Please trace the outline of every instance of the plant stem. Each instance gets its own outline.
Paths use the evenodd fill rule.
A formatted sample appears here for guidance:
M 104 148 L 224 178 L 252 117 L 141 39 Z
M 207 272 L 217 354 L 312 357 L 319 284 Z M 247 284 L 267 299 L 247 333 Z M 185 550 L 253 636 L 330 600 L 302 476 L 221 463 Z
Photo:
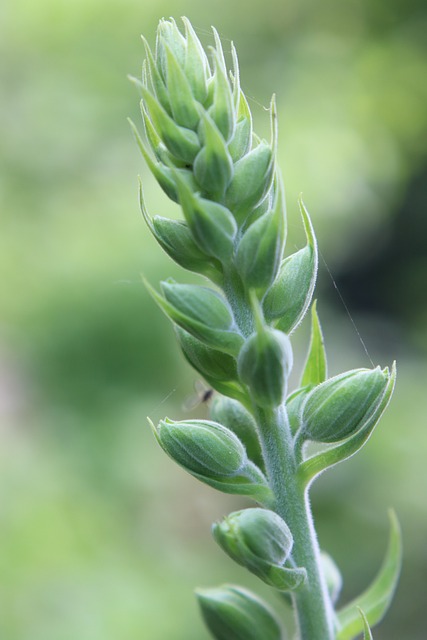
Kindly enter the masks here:
M 307 492 L 297 479 L 297 464 L 295 459 L 291 433 L 285 408 L 281 407 L 275 410 L 266 410 L 256 407 L 254 411 L 257 418 L 268 478 L 272 489 L 276 497 L 275 510 L 285 521 L 293 534 L 294 542 L 292 557 L 296 566 L 307 568 L 307 581 L 293 595 L 300 640 L 334 640 L 333 617 L 333 610 L 321 569 L 319 548 L 312 518 Z

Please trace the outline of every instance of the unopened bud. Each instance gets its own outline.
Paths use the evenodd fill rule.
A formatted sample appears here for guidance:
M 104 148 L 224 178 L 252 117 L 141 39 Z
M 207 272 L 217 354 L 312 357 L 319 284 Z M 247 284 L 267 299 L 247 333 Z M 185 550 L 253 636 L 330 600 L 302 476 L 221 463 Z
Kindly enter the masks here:
M 221 522 L 213 525 L 213 534 L 215 539 L 225 552 L 237 562 L 255 572 L 259 569 L 265 569 L 269 565 L 282 565 L 287 558 L 292 548 L 293 542 L 292 534 L 283 519 L 272 511 L 259 508 L 251 508 L 232 513 Z
M 372 370 L 366 369 L 360 369 L 348 372 L 332 378 L 314 388 L 307 397 L 302 408 L 302 433 L 307 439 L 327 443 L 335 442 L 346 438 L 357 432 L 370 417 L 380 402 L 390 377 L 387 369 L 383 371 L 378 367 Z
M 288 376 L 292 367 L 293 356 L 289 338 L 282 332 L 267 327 L 263 327 L 247 339 L 240 352 L 238 360 L 238 369 L 240 380 L 247 385 L 254 400 L 261 407 L 272 408 L 281 404 L 285 396 Z
M 156 434 L 160 444 L 167 454 L 180 465 L 190 472 L 206 478 L 220 478 L 236 476 L 246 464 L 247 458 L 245 450 L 241 442 L 232 432 L 221 425 L 212 421 L 192 420 L 175 422 L 165 419 L 159 423 Z
M 275 616 L 268 606 L 256 596 L 247 590 L 229 585 L 211 589 L 197 590 L 196 594 L 201 608 L 202 614 L 208 628 L 216 640 L 282 640 L 283 636 L 278 622 Z

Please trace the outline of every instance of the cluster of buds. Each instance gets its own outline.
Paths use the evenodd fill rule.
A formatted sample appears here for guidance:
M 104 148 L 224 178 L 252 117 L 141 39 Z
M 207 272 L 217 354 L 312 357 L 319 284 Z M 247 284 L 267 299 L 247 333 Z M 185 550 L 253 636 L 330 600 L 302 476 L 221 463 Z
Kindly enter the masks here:
M 275 417 L 282 416 L 280 448 L 294 470 L 294 495 L 301 495 L 302 510 L 308 507 L 304 495 L 315 476 L 359 450 L 371 434 L 392 395 L 395 373 L 386 369 L 358 370 L 328 379 L 323 339 L 315 303 L 312 307 L 311 344 L 298 388 L 288 395 L 288 380 L 293 360 L 290 336 L 310 308 L 317 272 L 317 243 L 311 222 L 302 200 L 299 204 L 307 244 L 300 250 L 285 256 L 286 218 L 282 178 L 276 163 L 277 121 L 274 97 L 270 103 L 271 140 L 262 140 L 254 133 L 251 111 L 241 88 L 236 50 L 231 44 L 232 71 L 228 73 L 224 52 L 216 30 L 209 58 L 188 20 L 184 18 L 184 34 L 172 19 L 160 21 L 154 53 L 144 39 L 146 54 L 141 79 L 132 78 L 140 90 L 144 137 L 131 125 L 145 161 L 164 192 L 182 208 L 183 220 L 174 220 L 148 214 L 140 188 L 140 206 L 150 231 L 169 256 L 182 267 L 208 278 L 212 286 L 179 284 L 170 279 L 162 283 L 160 293 L 146 283 L 150 294 L 173 323 L 184 356 L 217 393 L 211 407 L 211 420 L 163 421 L 152 430 L 165 452 L 196 478 L 221 491 L 251 496 L 262 506 L 233 513 L 213 528 L 214 538 L 229 556 L 280 592 L 302 593 L 305 604 L 318 585 L 327 617 L 339 590 L 339 573 L 331 559 L 325 563 L 315 549 L 311 557 L 319 560 L 321 578 L 315 577 L 312 566 L 299 565 L 294 552 L 306 538 L 282 517 L 301 507 L 286 505 L 283 496 L 289 487 L 277 483 L 278 465 L 270 460 L 275 436 L 268 432 Z M 199 591 L 199 600 L 208 626 L 216 640 L 284 638 L 283 632 L 271 611 L 254 596 L 237 587 Z M 390 594 L 395 584 L 383 582 L 373 593 L 381 600 L 370 619 L 359 615 L 357 602 L 320 625 L 318 634 L 309 640 L 351 639 L 385 612 L 384 588 Z M 329 445 L 309 456 L 305 445 L 309 441 Z M 309 638 L 301 623 L 302 640 Z M 321 608 L 316 600 L 313 615 Z M 395 575 L 399 563 L 395 553 Z

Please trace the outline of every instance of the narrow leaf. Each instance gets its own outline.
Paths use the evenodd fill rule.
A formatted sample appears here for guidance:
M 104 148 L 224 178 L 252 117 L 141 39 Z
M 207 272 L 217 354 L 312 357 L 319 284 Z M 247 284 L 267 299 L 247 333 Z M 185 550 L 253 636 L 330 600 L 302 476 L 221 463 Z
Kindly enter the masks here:
M 312 306 L 312 315 L 311 340 L 308 354 L 300 384 L 301 387 L 308 385 L 317 385 L 325 381 L 327 377 L 327 366 L 326 355 L 322 331 L 319 320 L 315 301 Z
M 336 640 L 352 640 L 365 629 L 365 640 L 370 637 L 366 632 L 366 625 L 373 626 L 381 621 L 389 606 L 395 591 L 400 571 L 402 551 L 400 527 L 395 512 L 390 510 L 389 515 L 391 528 L 387 552 L 381 568 L 376 577 L 369 588 L 337 613 L 339 628 Z M 360 609 L 365 613 L 363 618 L 360 614 Z

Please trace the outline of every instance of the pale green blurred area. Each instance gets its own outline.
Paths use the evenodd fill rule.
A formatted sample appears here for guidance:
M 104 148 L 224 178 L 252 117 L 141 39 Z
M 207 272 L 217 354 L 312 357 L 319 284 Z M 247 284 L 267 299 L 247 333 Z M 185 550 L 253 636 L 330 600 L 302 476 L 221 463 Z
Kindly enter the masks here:
M 126 116 L 139 122 L 137 94 L 125 74 L 139 75 L 143 54 L 141 32 L 152 42 L 159 17 L 188 15 L 205 44 L 211 44 L 210 24 L 217 26 L 227 48 L 232 37 L 240 55 L 242 84 L 249 97 L 260 134 L 268 135 L 267 107 L 272 91 L 277 93 L 280 127 L 280 159 L 289 198 L 289 253 L 303 241 L 295 201 L 301 190 L 317 230 L 322 254 L 337 283 L 371 358 L 385 365 L 398 358 L 399 382 L 390 410 L 362 454 L 325 475 L 313 489 L 312 499 L 321 545 L 337 559 L 345 578 L 344 601 L 363 589 L 379 567 L 387 538 L 387 508 L 394 505 L 403 524 L 405 559 L 401 582 L 388 618 L 375 632 L 376 640 L 425 639 L 426 531 L 426 378 L 426 152 L 427 104 L 426 11 L 418 0 L 325 0 L 176 2 L 75 0 L 4 0 L 0 5 L 0 275 L 0 638 L 12 640 L 207 640 L 192 593 L 194 587 L 237 581 L 279 602 L 218 550 L 208 534 L 212 520 L 247 503 L 206 489 L 171 463 L 154 443 L 145 418 L 183 417 L 182 404 L 191 392 L 196 375 L 183 363 L 168 323 L 141 286 L 141 272 L 154 284 L 170 275 L 188 282 L 195 278 L 175 267 L 150 238 L 137 208 L 137 172 L 141 173 L 150 211 L 177 215 L 148 174 L 131 137 Z M 370 364 L 358 335 L 321 260 L 318 297 L 330 358 L 330 373 Z M 294 336 L 299 368 L 306 346 L 307 326 Z M 202 407 L 190 417 L 205 414 Z

